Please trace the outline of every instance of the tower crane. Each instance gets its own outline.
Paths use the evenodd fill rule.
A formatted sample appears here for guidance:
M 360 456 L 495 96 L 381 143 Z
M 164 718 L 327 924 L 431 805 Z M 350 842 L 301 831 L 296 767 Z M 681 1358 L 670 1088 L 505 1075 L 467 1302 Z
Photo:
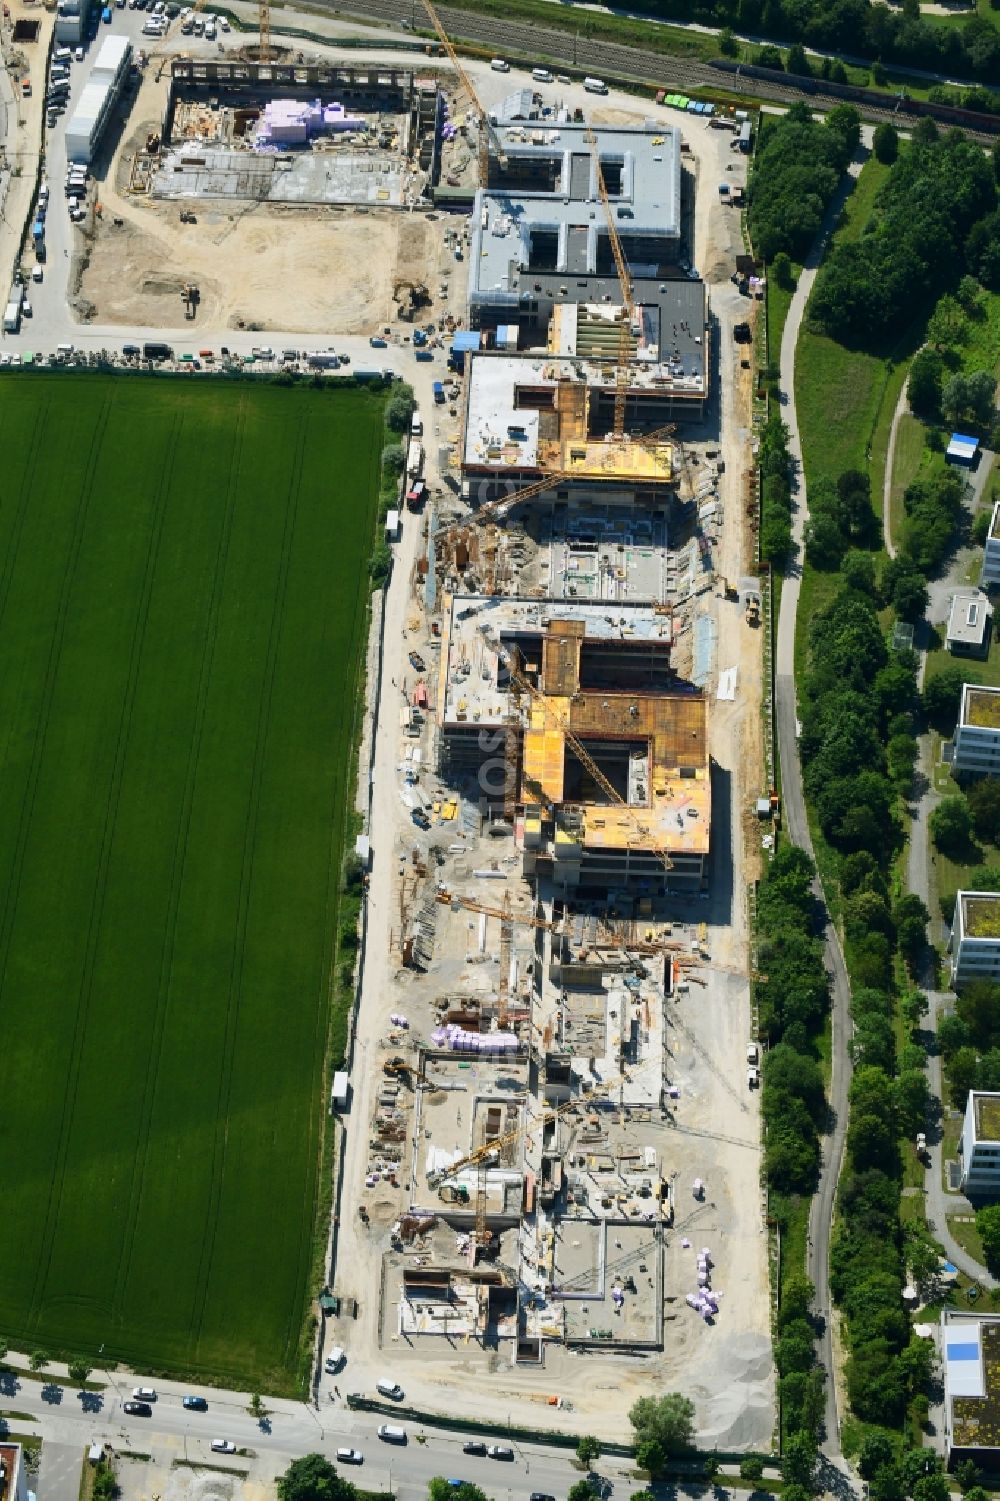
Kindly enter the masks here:
M 490 1236 L 486 1229 L 486 1173 L 492 1159 L 499 1158 L 506 1149 L 517 1144 L 530 1128 L 528 1122 L 521 1122 L 515 1127 L 468 1153 L 447 1167 L 428 1175 L 428 1184 L 431 1189 L 439 1189 L 446 1182 L 473 1166 L 477 1171 L 474 1244 L 477 1249 L 489 1244 Z M 608 1093 L 620 1084 L 621 1080 L 607 1080 L 597 1083 L 587 1095 L 575 1097 L 544 1113 L 534 1129 L 540 1130 L 569 1111 Z
M 502 170 L 506 168 L 507 160 L 499 137 L 484 107 L 468 74 L 462 64 L 433 5 L 430 0 L 421 1 L 441 44 L 455 69 L 477 117 L 477 150 L 480 186 L 485 189 L 488 185 L 489 150 L 491 145 Z
M 468 519 L 479 524 L 504 519 L 508 511 L 516 506 L 565 482 L 577 478 L 572 471 L 556 470 L 540 480 L 533 482 L 512 494 L 499 497 L 480 506 Z M 649 447 L 676 433 L 676 424 L 669 423 L 648 433 L 621 439 L 626 446 Z

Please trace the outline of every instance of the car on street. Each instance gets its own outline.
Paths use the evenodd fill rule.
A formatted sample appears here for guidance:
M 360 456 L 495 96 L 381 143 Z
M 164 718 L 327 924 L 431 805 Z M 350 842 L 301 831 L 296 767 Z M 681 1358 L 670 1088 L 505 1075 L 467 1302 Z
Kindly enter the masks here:
M 530 1501 L 556 1501 L 556 1497 L 543 1493 L 533 1492 L 530 1496 Z
M 186 1410 L 206 1411 L 208 1406 L 207 1400 L 204 1397 L 196 1395 L 186 1395 L 182 1401 L 182 1405 Z
M 236 1451 L 236 1446 L 231 1440 L 220 1438 L 212 1440 L 211 1447 L 212 1451 L 227 1454 L 234 1454 Z
M 132 1399 L 145 1402 L 155 1402 L 157 1399 L 157 1393 L 155 1389 L 142 1386 L 132 1389 Z
M 487 1452 L 490 1458 L 509 1462 L 513 1461 L 515 1457 L 513 1448 L 507 1446 L 497 1445 L 490 1445 Z
M 463 1453 L 468 1455 L 487 1456 L 487 1446 L 485 1442 L 477 1441 L 469 1441 L 463 1445 Z
M 126 1414 L 148 1417 L 152 1415 L 152 1407 L 148 1402 L 142 1401 L 126 1401 L 123 1405 L 123 1409 Z
M 354 1448 L 345 1447 L 336 1449 L 336 1459 L 342 1463 L 361 1465 L 364 1461 L 364 1457 L 362 1453 Z

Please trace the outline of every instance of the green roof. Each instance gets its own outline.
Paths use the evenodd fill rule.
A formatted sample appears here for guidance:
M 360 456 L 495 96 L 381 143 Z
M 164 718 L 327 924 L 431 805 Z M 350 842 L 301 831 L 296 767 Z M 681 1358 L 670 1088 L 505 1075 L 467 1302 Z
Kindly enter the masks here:
M 1000 1141 L 1000 1094 L 986 1093 L 982 1094 L 976 1093 L 974 1097 L 976 1139 L 982 1141 Z
M 1000 893 L 987 895 L 964 895 L 963 900 L 963 929 L 965 936 L 973 938 L 1000 938 Z
M 981 1338 L 985 1393 L 983 1397 L 954 1397 L 952 1404 L 953 1426 L 953 1445 L 961 1448 L 970 1447 L 993 1448 L 1000 1447 L 1000 1323 L 985 1319 L 981 1326 Z M 955 1331 L 962 1326 L 951 1326 Z
M 966 711 L 964 722 L 969 725 L 991 729 L 1000 728 L 1000 689 L 966 685 L 965 706 Z

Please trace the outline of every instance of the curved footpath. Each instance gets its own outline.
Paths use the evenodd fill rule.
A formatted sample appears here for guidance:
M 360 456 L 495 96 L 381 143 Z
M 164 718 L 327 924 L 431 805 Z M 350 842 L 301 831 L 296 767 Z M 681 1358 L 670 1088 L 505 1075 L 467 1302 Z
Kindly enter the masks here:
M 888 556 L 893 560 L 896 556 L 896 547 L 891 536 L 891 498 L 892 478 L 898 429 L 901 418 L 908 410 L 907 382 L 904 381 L 892 419 L 885 464 L 882 505 L 883 511 L 883 539 Z
M 775 650 L 775 716 L 780 764 L 784 822 L 792 841 L 814 855 L 806 814 L 797 742 L 794 652 L 804 527 L 808 511 L 794 393 L 794 356 L 805 308 L 828 240 L 868 153 L 863 146 L 848 168 L 849 177 L 831 203 L 816 240 L 807 257 L 785 322 L 780 355 L 781 388 L 787 400 L 782 415 L 789 431 L 788 447 L 797 471 L 796 506 L 793 516 L 794 558 L 783 581 Z M 821 1320 L 820 1359 L 827 1373 L 824 1454 L 838 1468 L 843 1466 L 838 1416 L 829 1289 L 829 1250 L 836 1191 L 843 1157 L 847 1119 L 847 1100 L 851 1069 L 848 1047 L 851 1031 L 849 982 L 839 938 L 831 923 L 827 923 L 824 936 L 827 969 L 831 977 L 832 1067 L 829 1101 L 835 1125 L 823 1143 L 819 1185 L 810 1210 L 807 1272 L 816 1289 L 815 1312 Z M 823 897 L 817 880 L 817 896 Z

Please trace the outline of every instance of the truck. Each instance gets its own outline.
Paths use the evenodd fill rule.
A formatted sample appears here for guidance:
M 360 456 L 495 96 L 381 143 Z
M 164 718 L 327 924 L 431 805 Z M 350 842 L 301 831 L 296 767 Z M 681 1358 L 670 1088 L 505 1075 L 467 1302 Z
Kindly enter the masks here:
M 335 1071 L 331 1088 L 331 1110 L 336 1111 L 345 1109 L 349 1100 L 350 1086 L 348 1074 L 344 1071 Z
M 307 362 L 310 367 L 316 369 L 334 369 L 339 367 L 339 358 L 333 349 L 312 352 L 308 355 Z
M 353 370 L 354 380 L 360 383 L 378 382 L 384 379 L 384 371 L 377 369 L 360 367 Z
M 143 358 L 154 361 L 173 359 L 173 351 L 172 347 L 163 342 L 151 341 L 143 344 L 142 349 Z
M 420 441 L 416 439 L 412 439 L 409 445 L 406 464 L 406 471 L 408 478 L 414 479 L 419 475 L 423 465 L 424 455 L 423 447 Z
M 445 400 L 445 392 L 443 382 L 439 381 L 435 381 L 432 388 L 434 400 L 436 404 L 444 404 Z
M 420 348 L 426 346 L 428 338 L 427 333 L 420 329 L 415 329 L 412 336 L 412 341 L 415 348 Z
M 415 352 L 415 359 L 419 362 L 429 362 L 433 360 L 433 351 L 425 348 L 418 348 Z
M 17 333 L 20 327 L 21 313 L 21 305 L 19 301 L 9 301 L 5 309 L 3 329 L 5 333 Z
M 36 219 L 33 225 L 32 234 L 33 241 L 36 247 L 39 243 L 44 241 L 45 235 L 45 228 L 44 221 L 40 219 Z

